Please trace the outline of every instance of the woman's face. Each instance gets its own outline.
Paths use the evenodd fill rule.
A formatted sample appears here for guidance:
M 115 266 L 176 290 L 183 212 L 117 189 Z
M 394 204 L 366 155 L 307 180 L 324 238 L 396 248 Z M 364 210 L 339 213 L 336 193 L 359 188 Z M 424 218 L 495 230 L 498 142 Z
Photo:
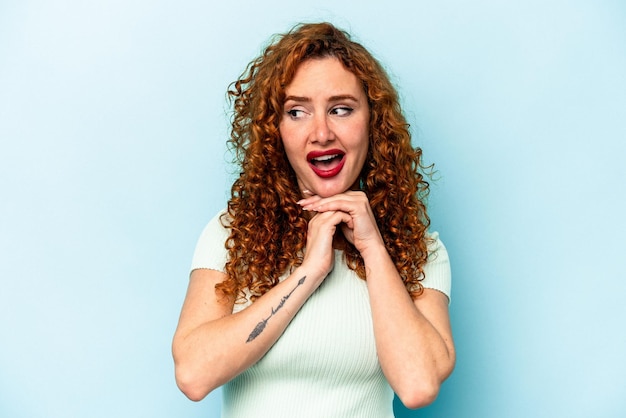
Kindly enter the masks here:
M 279 129 L 288 159 L 295 172 L 301 193 L 306 191 L 325 198 L 346 191 L 354 186 L 364 164 L 368 150 L 369 106 L 363 87 L 355 75 L 346 69 L 340 61 L 333 57 L 318 59 L 310 59 L 300 65 L 293 80 L 285 89 L 284 113 L 281 118 Z

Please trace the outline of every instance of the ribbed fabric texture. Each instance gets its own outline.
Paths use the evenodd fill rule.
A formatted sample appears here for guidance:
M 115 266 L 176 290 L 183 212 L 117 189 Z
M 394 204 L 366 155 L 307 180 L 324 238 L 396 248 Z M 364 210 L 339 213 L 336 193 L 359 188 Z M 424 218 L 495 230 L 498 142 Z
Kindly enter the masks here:
M 281 337 L 260 361 L 225 385 L 223 389 L 222 418 L 393 418 L 393 393 L 381 370 L 376 352 L 367 284 L 347 267 L 340 251 L 335 251 L 334 269 L 298 312 Z M 228 233 L 215 217 L 205 228 L 196 248 L 191 269 L 208 268 L 222 271 L 227 257 L 224 245 Z M 450 294 L 450 270 L 447 252 L 435 232 L 429 261 L 424 270 L 426 275 L 422 285 Z M 246 307 L 235 305 L 235 311 Z
M 376 353 L 368 294 L 365 283 L 346 267 L 340 252 L 336 252 L 334 269 L 296 315 L 279 340 L 262 359 L 223 388 L 224 401 L 222 418 L 262 417 L 283 418 L 328 418 L 337 417 L 382 418 L 393 417 L 392 407 L 393 393 L 380 369 Z

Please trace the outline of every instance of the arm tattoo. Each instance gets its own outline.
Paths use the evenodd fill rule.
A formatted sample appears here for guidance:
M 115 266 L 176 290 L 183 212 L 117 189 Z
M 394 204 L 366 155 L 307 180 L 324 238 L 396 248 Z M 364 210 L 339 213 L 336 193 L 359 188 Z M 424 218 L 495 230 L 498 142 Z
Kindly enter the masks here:
M 261 320 L 252 331 L 247 339 L 246 343 L 250 342 L 260 335 L 265 328 L 270 318 L 275 314 L 283 307 L 285 303 L 297 288 L 303 284 L 305 280 L 306 276 L 305 276 L 300 279 L 296 285 L 289 293 L 282 297 L 279 303 L 276 307 L 272 309 L 270 316 L 265 319 Z

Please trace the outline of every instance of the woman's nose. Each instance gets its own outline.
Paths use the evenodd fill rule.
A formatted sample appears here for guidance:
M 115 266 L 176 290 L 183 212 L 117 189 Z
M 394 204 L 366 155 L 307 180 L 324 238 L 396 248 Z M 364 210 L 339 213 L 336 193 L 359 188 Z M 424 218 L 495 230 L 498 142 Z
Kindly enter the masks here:
M 324 144 L 335 139 L 334 133 L 331 127 L 328 122 L 326 115 L 315 116 L 312 137 L 312 142 L 316 142 Z

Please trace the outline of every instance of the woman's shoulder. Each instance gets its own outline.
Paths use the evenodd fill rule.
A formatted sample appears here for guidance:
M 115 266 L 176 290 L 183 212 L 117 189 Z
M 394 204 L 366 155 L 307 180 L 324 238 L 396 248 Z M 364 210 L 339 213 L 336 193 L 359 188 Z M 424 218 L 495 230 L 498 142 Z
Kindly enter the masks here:
M 202 268 L 208 268 L 223 271 L 227 258 L 227 251 L 225 245 L 230 233 L 230 225 L 231 219 L 226 209 L 223 209 L 213 216 L 203 229 L 197 241 L 196 247 L 193 256 L 191 270 Z
M 441 239 L 438 231 L 427 231 L 425 235 L 428 250 L 429 254 L 436 254 L 438 251 L 447 252 L 446 248 Z
M 423 268 L 424 278 L 421 282 L 424 287 L 438 290 L 445 294 L 450 300 L 451 292 L 451 272 L 450 261 L 448 252 L 437 231 L 427 232 L 428 257 L 427 261 Z

